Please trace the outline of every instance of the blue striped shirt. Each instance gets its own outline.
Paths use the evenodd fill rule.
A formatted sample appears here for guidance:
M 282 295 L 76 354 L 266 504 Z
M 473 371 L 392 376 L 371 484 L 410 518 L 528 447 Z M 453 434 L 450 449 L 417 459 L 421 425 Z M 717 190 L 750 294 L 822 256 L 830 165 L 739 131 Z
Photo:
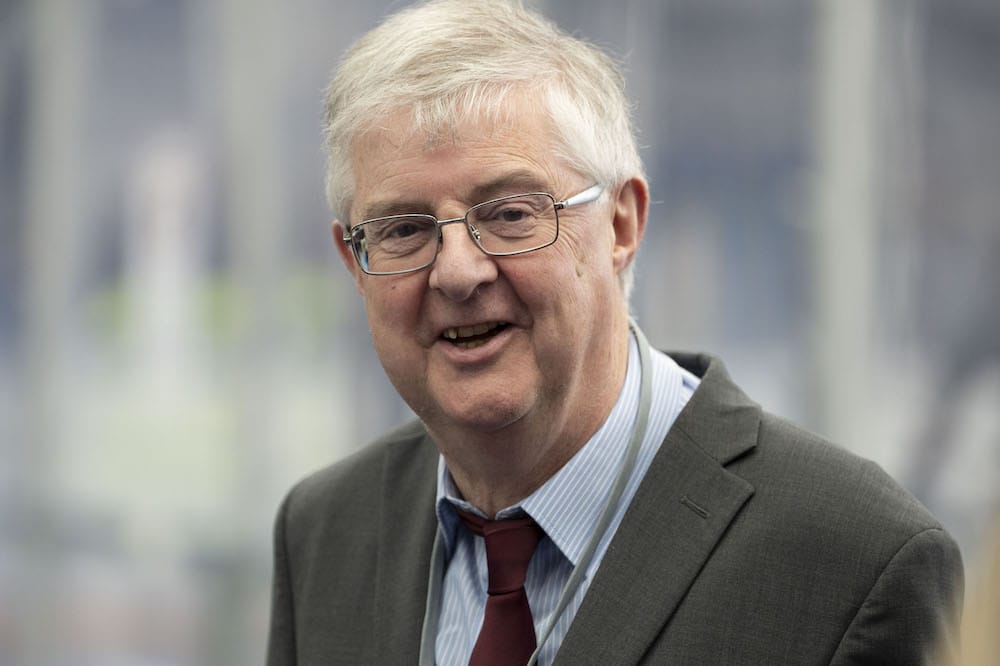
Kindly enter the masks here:
M 498 513 L 498 519 L 527 513 L 541 526 L 546 536 L 541 540 L 529 565 L 525 586 L 538 636 L 549 625 L 565 584 L 591 536 L 591 531 L 603 510 L 628 445 L 638 409 L 640 378 L 637 342 L 630 336 L 628 368 L 623 388 L 605 423 L 565 466 L 526 499 Z M 466 666 L 484 618 L 487 591 L 487 570 L 484 540 L 460 528 L 453 505 L 482 514 L 461 498 L 442 458 L 439 462 L 436 510 L 445 552 L 445 569 L 435 650 L 436 662 L 441 666 Z M 583 581 L 558 621 L 539 656 L 539 666 L 551 664 L 610 542 L 663 439 L 700 380 L 657 350 L 651 350 L 651 407 L 648 427 L 632 474 L 613 519 L 596 550 Z

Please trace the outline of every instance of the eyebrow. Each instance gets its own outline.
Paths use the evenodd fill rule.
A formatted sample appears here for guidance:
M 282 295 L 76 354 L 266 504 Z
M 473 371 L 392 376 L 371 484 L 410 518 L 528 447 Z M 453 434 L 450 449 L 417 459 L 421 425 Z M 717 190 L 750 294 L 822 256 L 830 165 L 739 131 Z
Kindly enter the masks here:
M 474 186 L 469 195 L 469 205 L 474 205 L 500 196 L 533 192 L 549 192 L 549 186 L 546 181 L 533 172 L 526 170 L 515 170 L 485 183 Z
M 549 186 L 545 180 L 536 173 L 528 170 L 518 169 L 507 173 L 484 183 L 474 185 L 463 200 L 470 207 L 501 196 L 533 192 L 549 192 Z M 367 220 L 394 215 L 409 214 L 423 214 L 434 215 L 433 207 L 429 201 L 413 200 L 389 200 L 373 202 L 360 211 L 360 220 Z

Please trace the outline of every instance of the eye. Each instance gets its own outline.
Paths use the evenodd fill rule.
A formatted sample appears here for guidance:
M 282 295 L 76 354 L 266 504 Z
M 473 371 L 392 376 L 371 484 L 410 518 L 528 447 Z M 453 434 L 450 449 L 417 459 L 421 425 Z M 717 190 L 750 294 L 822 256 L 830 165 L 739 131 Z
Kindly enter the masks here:
M 409 217 L 404 217 L 376 220 L 368 224 L 367 234 L 370 244 L 390 243 L 396 245 L 424 239 L 435 232 L 435 225 L 432 221 L 421 218 Z
M 498 211 L 497 217 L 502 221 L 507 222 L 517 222 L 523 220 L 529 213 L 522 208 L 511 206 L 505 207 Z
M 488 206 L 478 210 L 476 215 L 476 219 L 481 222 L 498 223 L 521 223 L 529 220 L 537 215 L 536 210 L 529 204 L 522 201 L 512 201 L 495 204 L 497 205 Z
M 423 230 L 422 226 L 412 221 L 403 221 L 393 225 L 385 231 L 384 237 L 390 239 L 404 239 L 419 233 Z

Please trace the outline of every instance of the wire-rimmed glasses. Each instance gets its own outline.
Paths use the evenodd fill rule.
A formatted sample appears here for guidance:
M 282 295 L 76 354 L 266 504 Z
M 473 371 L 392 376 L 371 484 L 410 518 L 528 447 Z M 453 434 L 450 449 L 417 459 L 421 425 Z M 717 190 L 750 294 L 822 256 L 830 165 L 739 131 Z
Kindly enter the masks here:
M 362 221 L 345 232 L 343 241 L 350 246 L 361 269 L 369 275 L 395 275 L 421 270 L 435 261 L 443 241 L 441 229 L 444 225 L 463 222 L 471 238 L 484 253 L 494 256 L 510 256 L 538 250 L 553 244 L 557 240 L 559 232 L 558 211 L 573 206 L 589 203 L 599 198 L 604 190 L 604 185 L 596 184 L 562 201 L 558 201 L 550 194 L 537 192 L 500 197 L 473 206 L 461 217 L 440 220 L 431 215 L 421 214 L 392 215 Z

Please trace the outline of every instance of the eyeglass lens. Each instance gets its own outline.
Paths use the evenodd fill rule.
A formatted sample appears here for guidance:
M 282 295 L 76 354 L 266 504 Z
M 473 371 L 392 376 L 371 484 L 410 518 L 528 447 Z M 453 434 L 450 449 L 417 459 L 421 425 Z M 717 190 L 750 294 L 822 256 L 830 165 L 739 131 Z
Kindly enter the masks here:
M 552 243 L 557 236 L 557 221 L 553 198 L 544 194 L 529 194 L 502 198 L 474 206 L 467 212 L 466 219 L 473 237 L 480 248 L 489 254 L 498 255 L 516 254 L 538 249 Z M 374 273 L 392 273 L 416 270 L 430 264 L 437 255 L 439 240 L 438 223 L 434 217 L 425 215 L 401 215 L 367 221 L 356 226 L 352 232 L 353 240 L 364 270 Z

